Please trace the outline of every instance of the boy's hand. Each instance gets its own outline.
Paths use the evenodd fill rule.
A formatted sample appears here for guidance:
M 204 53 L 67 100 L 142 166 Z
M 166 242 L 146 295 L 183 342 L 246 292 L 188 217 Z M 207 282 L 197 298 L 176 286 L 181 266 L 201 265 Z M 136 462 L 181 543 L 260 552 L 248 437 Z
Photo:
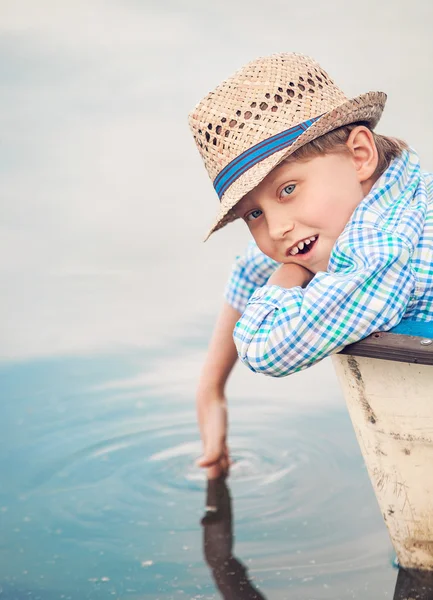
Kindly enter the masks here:
M 305 287 L 313 278 L 314 274 L 305 268 L 297 264 L 292 263 L 288 264 L 283 264 L 279 267 L 277 269 L 270 278 L 267 283 L 269 285 L 276 285 L 285 288 L 291 288 L 297 286 Z
M 226 444 L 227 426 L 227 413 L 226 400 L 223 394 L 215 391 L 212 392 L 200 393 L 197 398 L 197 408 L 199 425 L 204 448 L 204 452 L 202 456 L 197 462 L 199 467 L 207 468 L 207 475 L 208 479 L 216 479 L 222 475 L 227 476 L 229 468 L 229 452 Z

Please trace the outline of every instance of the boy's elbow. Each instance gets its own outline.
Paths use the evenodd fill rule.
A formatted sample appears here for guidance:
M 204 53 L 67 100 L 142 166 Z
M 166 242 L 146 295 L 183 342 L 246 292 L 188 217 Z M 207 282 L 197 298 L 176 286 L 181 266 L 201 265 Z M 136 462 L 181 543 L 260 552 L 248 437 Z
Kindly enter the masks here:
M 274 323 L 276 311 L 263 307 L 263 314 L 257 314 L 257 308 L 250 314 L 244 313 L 236 325 L 233 333 L 233 337 L 240 360 L 252 371 L 272 377 L 284 377 L 298 370 L 296 363 L 296 352 L 290 332 L 282 332 L 279 328 L 275 328 Z
M 287 363 L 282 364 L 273 348 L 269 348 L 264 342 L 257 342 L 253 339 L 249 342 L 239 340 L 235 336 L 235 342 L 239 358 L 243 364 L 247 366 L 251 371 L 273 377 L 283 377 L 290 374 L 294 371 L 288 367 Z

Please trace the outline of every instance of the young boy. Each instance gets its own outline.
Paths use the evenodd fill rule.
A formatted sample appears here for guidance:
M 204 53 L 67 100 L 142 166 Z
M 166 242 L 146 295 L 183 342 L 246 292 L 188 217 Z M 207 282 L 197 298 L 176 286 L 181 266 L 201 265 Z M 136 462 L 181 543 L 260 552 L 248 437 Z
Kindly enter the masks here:
M 433 319 L 433 175 L 421 172 L 417 155 L 404 142 L 372 133 L 384 108 L 386 95 L 374 91 L 349 100 L 315 61 L 299 54 L 278 54 L 251 62 L 207 95 L 190 114 L 190 125 L 198 148 L 221 202 L 217 219 L 209 234 L 237 218 L 243 218 L 254 239 L 245 256 L 237 260 L 225 293 L 226 302 L 219 316 L 200 380 L 196 404 L 205 453 L 198 464 L 207 468 L 210 479 L 228 471 L 229 458 L 226 442 L 227 418 L 224 388 L 237 356 L 253 371 L 279 377 L 299 371 L 376 331 L 388 331 L 404 318 Z

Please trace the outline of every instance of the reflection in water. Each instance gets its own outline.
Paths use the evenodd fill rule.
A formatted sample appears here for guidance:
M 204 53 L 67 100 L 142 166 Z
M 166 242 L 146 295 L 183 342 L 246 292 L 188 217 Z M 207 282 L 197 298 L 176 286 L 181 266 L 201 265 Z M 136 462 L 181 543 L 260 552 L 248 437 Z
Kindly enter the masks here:
M 233 544 L 232 511 L 230 494 L 224 478 L 208 480 L 206 506 L 215 508 L 217 510 L 207 510 L 206 514 L 202 520 L 202 524 L 204 528 L 203 543 L 203 550 L 206 561 L 212 571 L 213 577 L 217 586 L 225 600 L 265 600 L 264 596 L 249 581 L 246 567 L 232 554 Z
M 433 572 L 411 571 L 407 571 L 400 568 L 395 589 L 394 600 L 433 600 Z
M 221 477 L 207 482 L 206 513 L 202 520 L 203 530 L 203 551 L 205 559 L 211 569 L 214 580 L 224 600 L 266 600 L 265 596 L 256 589 L 248 578 L 247 569 L 233 554 L 233 522 L 231 498 L 225 478 Z M 394 600 L 433 600 L 433 573 L 420 571 L 400 569 L 395 586 Z
M 197 516 L 203 508 L 205 477 L 193 464 L 200 448 L 193 406 L 186 385 L 182 393 L 176 390 L 178 371 L 171 367 L 182 352 L 182 371 L 193 380 L 197 363 L 195 347 L 191 354 L 179 345 L 170 356 L 165 350 L 96 356 L 54 358 L 0 366 L 0 430 L 2 443 L 0 447 L 0 599 L 55 600 L 64 595 L 66 600 L 107 600 L 112 597 L 124 600 L 171 600 L 183 591 L 184 597 L 199 600 L 217 594 L 204 560 L 197 528 Z M 290 394 L 305 401 L 304 409 L 256 387 L 232 396 L 230 444 L 235 461 L 229 478 L 230 491 L 236 498 L 236 536 L 232 542 L 228 502 L 225 520 L 206 530 L 207 555 L 222 585 L 223 565 L 213 562 L 221 555 L 230 560 L 230 570 L 251 591 L 259 587 L 271 600 L 372 600 L 391 599 L 397 573 L 391 569 L 392 555 L 389 539 L 363 464 L 346 409 L 331 404 L 332 396 L 339 400 L 331 379 L 326 391 L 317 394 L 317 380 L 326 380 L 326 365 L 318 365 L 320 376 L 303 372 L 290 383 Z M 307 398 L 330 396 L 327 406 L 308 405 Z M 248 568 L 248 574 L 232 554 L 233 548 Z

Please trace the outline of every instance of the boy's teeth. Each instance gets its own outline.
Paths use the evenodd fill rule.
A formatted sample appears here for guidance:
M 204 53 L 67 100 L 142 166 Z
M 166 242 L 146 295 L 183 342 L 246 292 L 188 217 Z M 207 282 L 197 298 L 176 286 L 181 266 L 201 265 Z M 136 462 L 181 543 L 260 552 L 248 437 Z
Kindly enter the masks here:
M 317 236 L 313 236 L 313 237 L 305 239 L 306 240 L 301 241 L 289 251 L 291 255 L 295 255 L 301 250 L 303 250 L 305 245 L 309 245 L 311 242 L 315 241 Z

